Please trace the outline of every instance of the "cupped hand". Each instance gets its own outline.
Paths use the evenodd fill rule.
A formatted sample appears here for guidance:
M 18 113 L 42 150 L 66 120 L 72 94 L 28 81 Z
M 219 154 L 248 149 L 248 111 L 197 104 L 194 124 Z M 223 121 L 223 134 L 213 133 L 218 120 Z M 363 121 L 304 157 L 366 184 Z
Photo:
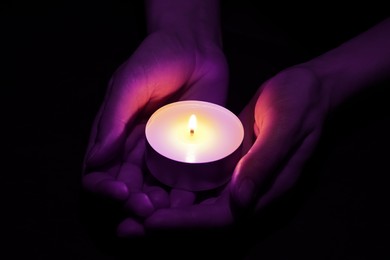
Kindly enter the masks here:
M 204 201 L 180 207 L 174 207 L 157 210 L 145 220 L 145 228 L 151 230 L 159 230 L 213 228 L 222 228 L 230 226 L 237 220 L 237 216 L 241 215 L 239 211 L 259 211 L 293 187 L 300 175 L 302 168 L 313 151 L 320 136 L 325 117 L 328 110 L 329 94 L 317 77 L 310 69 L 296 67 L 285 70 L 270 79 L 261 86 L 255 96 L 240 114 L 245 130 L 245 136 L 242 148 L 243 154 L 234 171 L 231 181 L 216 198 L 209 198 Z
M 223 105 L 227 94 L 228 72 L 226 61 L 220 47 L 210 42 L 193 41 L 191 36 L 181 37 L 174 34 L 155 32 L 148 36 L 130 58 L 119 67 L 110 81 L 106 95 L 94 122 L 84 163 L 83 186 L 88 191 L 106 196 L 123 202 L 125 207 L 135 215 L 143 217 L 150 215 L 156 208 L 167 207 L 170 202 L 168 195 L 161 187 L 151 187 L 145 183 L 143 163 L 143 157 L 145 149 L 145 137 L 144 130 L 146 121 L 155 110 L 169 102 L 193 99 L 207 101 Z M 129 220 L 122 225 L 124 230 L 129 229 L 136 233 L 143 230 L 137 225 L 128 224 Z
M 310 69 L 303 67 L 296 67 L 285 70 L 263 84 L 254 100 L 245 108 L 242 114 L 242 118 L 248 126 L 252 124 L 252 132 L 248 132 L 244 145 L 245 154 L 238 164 L 234 172 L 231 184 L 231 196 L 236 205 L 244 208 L 250 206 L 261 209 L 291 189 L 299 178 L 306 161 L 310 158 L 320 137 L 325 119 L 330 107 L 330 95 L 329 91 L 314 73 Z

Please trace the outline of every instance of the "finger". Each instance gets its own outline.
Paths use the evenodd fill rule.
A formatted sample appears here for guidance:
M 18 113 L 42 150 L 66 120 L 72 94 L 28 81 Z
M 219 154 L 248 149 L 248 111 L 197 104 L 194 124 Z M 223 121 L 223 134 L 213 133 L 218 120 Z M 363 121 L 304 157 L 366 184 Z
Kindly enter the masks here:
M 95 193 L 109 197 L 113 199 L 120 200 L 124 200 L 127 198 L 128 192 L 126 185 L 122 182 L 115 179 L 115 177 L 119 169 L 119 165 L 115 164 L 113 167 L 109 168 L 104 171 L 97 171 L 89 173 L 83 175 L 82 180 L 82 184 L 85 189 L 90 192 Z
M 162 188 L 157 186 L 151 186 L 153 187 L 148 187 L 145 191 L 153 205 L 155 209 L 167 208 L 170 206 L 170 202 L 168 192 Z
M 145 235 L 145 231 L 143 225 L 135 220 L 131 218 L 127 218 L 120 223 L 117 228 L 117 234 L 119 237 L 128 238 L 133 238 L 142 237 Z
M 122 182 L 126 185 L 129 192 L 134 192 L 141 191 L 143 184 L 143 173 L 138 165 L 132 164 L 134 163 L 124 162 L 121 166 L 119 173 L 118 172 L 117 180 Z
M 278 198 L 280 197 L 293 187 L 298 180 L 305 164 L 310 157 L 320 136 L 320 131 L 315 131 L 305 139 L 305 140 L 294 155 L 290 158 L 288 162 L 280 173 L 276 178 L 274 182 L 268 191 L 263 195 L 259 199 L 256 206 L 257 210 L 263 209 Z
M 161 230 L 185 230 L 217 228 L 227 227 L 233 223 L 233 217 L 229 205 L 228 199 L 226 198 L 221 199 L 212 204 L 199 204 L 191 206 L 157 210 L 150 217 L 146 219 L 144 223 L 146 230 L 156 231 Z
M 109 197 L 118 200 L 125 200 L 128 195 L 128 190 L 126 185 L 122 181 L 118 181 L 111 175 L 105 172 L 94 172 L 84 175 L 82 181 L 83 186 L 88 192 L 98 193 Z
M 170 193 L 170 204 L 172 208 L 183 207 L 189 206 L 193 204 L 195 200 L 196 197 L 194 192 L 184 190 L 176 189 L 172 189 Z
M 155 209 L 153 204 L 148 196 L 148 195 L 143 192 L 130 192 L 127 200 L 124 205 L 124 209 L 130 212 L 135 214 L 140 217 L 145 217 L 149 216 L 153 213 Z
M 126 140 L 125 147 L 125 151 L 123 160 L 140 166 L 143 162 L 145 150 L 146 149 L 145 144 L 146 140 L 145 133 L 145 123 L 139 123 L 132 129 L 128 136 Z
M 115 164 L 110 167 L 102 169 L 104 171 L 96 171 L 89 173 L 83 175 L 82 180 L 82 184 L 84 189 L 90 192 L 95 193 L 117 200 L 125 200 L 128 195 L 128 190 L 125 184 L 121 181 L 116 179 L 116 176 L 120 169 L 120 164 Z
M 122 165 L 121 166 L 118 174 L 117 179 L 124 182 L 127 186 L 130 192 L 137 192 L 141 191 L 143 184 L 143 177 L 142 166 L 143 158 L 145 150 L 145 145 L 143 137 L 144 135 L 144 129 L 143 125 L 137 125 L 129 135 L 126 141 L 125 152 Z

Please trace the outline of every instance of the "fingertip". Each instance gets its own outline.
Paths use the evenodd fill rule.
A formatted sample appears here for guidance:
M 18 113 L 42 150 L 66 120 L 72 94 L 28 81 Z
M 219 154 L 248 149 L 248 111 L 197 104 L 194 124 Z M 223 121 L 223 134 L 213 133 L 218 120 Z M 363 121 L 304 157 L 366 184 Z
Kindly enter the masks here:
M 116 232 L 117 236 L 123 238 L 128 238 L 143 237 L 145 234 L 145 230 L 142 224 L 138 222 L 131 218 L 127 218 L 118 225 Z
M 165 209 L 160 209 L 155 212 L 155 213 L 145 220 L 144 224 L 146 229 L 156 230 L 167 229 L 172 223 L 176 223 L 175 218 L 177 216 L 170 211 Z
M 139 166 L 132 163 L 125 162 L 122 165 L 116 178 L 124 183 L 125 183 L 130 193 L 131 192 L 136 192 L 141 190 L 142 189 L 143 181 L 143 173 Z
M 107 196 L 114 199 L 119 200 L 125 200 L 128 196 L 129 195 L 127 187 L 123 182 L 115 180 L 103 180 L 96 185 L 96 192 Z
M 172 189 L 170 193 L 170 203 L 172 208 L 182 207 L 189 206 L 193 204 L 196 198 L 196 196 L 194 192 L 184 190 L 176 189 Z
M 156 209 L 164 208 L 168 208 L 170 205 L 170 201 L 168 193 L 163 189 L 159 187 L 154 187 L 154 189 L 153 189 L 147 193 L 149 198 L 153 205 Z
M 82 184 L 84 189 L 90 192 L 100 194 L 115 199 L 119 200 L 123 200 L 127 198 L 128 194 L 128 190 L 126 186 L 123 182 L 115 180 L 112 176 L 104 172 L 94 172 L 86 174 L 82 178 Z
M 148 195 L 142 192 L 134 192 L 129 194 L 129 197 L 127 201 L 124 206 L 126 210 L 127 210 L 141 217 L 147 217 L 151 215 L 155 210 L 155 208 Z
M 237 205 L 242 208 L 244 208 L 248 207 L 253 203 L 255 196 L 255 183 L 251 178 L 247 177 L 242 177 L 244 178 L 237 177 L 233 183 L 232 181 L 232 184 L 230 188 L 232 198 L 236 205 Z

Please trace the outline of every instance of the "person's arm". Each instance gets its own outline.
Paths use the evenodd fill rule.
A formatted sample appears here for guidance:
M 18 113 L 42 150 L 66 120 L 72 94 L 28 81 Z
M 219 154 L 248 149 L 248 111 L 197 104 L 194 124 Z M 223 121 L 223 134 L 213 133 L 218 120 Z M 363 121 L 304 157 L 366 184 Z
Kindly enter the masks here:
M 371 86 L 376 82 L 383 80 L 390 77 L 390 18 L 387 18 L 378 24 L 336 48 L 308 62 L 301 65 L 314 71 L 324 85 L 330 92 L 330 109 L 335 108 L 351 96 L 365 88 Z

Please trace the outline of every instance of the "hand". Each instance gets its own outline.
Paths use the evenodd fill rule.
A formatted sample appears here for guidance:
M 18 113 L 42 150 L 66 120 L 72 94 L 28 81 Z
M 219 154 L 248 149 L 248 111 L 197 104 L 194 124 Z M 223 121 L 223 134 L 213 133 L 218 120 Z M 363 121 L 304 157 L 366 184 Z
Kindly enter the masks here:
M 143 164 L 143 156 L 145 149 L 145 138 L 144 129 L 146 121 L 156 109 L 172 101 L 195 99 L 207 101 L 223 105 L 226 100 L 228 76 L 226 60 L 219 46 L 205 40 L 194 42 L 191 37 L 181 37 L 176 34 L 154 32 L 147 37 L 135 52 L 114 74 L 109 84 L 109 88 L 104 101 L 97 115 L 93 126 L 88 149 L 85 159 L 85 173 L 83 177 L 83 184 L 86 190 L 107 196 L 124 202 L 125 207 L 135 214 L 142 217 L 148 216 L 157 208 L 167 206 L 168 201 L 166 192 L 160 188 L 146 187 L 144 183 Z M 135 232 L 142 232 L 142 228 L 136 225 Z
M 319 139 L 326 116 L 330 107 L 330 94 L 323 84 L 312 70 L 302 67 L 298 67 L 285 70 L 263 84 L 256 96 L 244 110 L 242 114 L 242 119 L 248 126 L 253 125 L 252 129 L 248 128 L 244 145 L 245 154 L 236 167 L 231 184 L 231 193 L 233 201 L 240 207 L 245 208 L 251 206 L 258 210 L 263 208 L 292 188 L 298 179 L 305 163 L 311 155 Z
M 237 205 L 240 210 L 245 209 L 260 210 L 291 188 L 298 179 L 305 162 L 310 156 L 320 136 L 322 126 L 328 109 L 329 95 L 322 87 L 321 83 L 314 73 L 310 70 L 302 68 L 291 68 L 278 74 L 263 84 L 252 100 L 243 111 L 240 116 L 245 128 L 245 137 L 243 145 L 243 156 L 237 165 L 230 183 L 216 198 L 210 198 L 202 202 L 183 207 L 156 210 L 145 222 L 145 227 L 150 230 L 161 229 L 179 229 L 220 228 L 229 226 L 236 221 L 236 208 L 231 205 Z

